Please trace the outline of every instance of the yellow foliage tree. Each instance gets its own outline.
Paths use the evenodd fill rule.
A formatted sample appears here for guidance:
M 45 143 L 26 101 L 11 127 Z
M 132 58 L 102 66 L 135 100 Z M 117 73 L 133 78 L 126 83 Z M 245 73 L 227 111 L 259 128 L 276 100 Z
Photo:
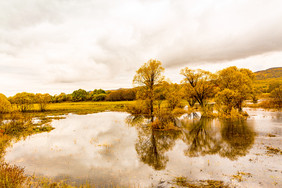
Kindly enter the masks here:
M 175 83 L 170 83 L 172 84 L 168 84 L 164 87 L 166 87 L 166 91 L 165 98 L 167 102 L 169 110 L 172 111 L 177 107 L 180 107 L 181 105 L 182 96 L 180 92 L 181 92 L 180 89 L 180 85 Z
M 270 97 L 272 98 L 272 102 L 274 106 L 274 107 L 279 108 L 281 108 L 282 106 L 282 85 L 279 85 L 281 86 L 275 89 L 271 92 Z
M 0 93 L 0 113 L 7 113 L 11 111 L 12 110 L 11 103 L 10 103 L 5 95 Z
M 164 68 L 162 66 L 160 61 L 151 59 L 137 70 L 133 80 L 133 84 L 135 84 L 139 86 L 141 86 L 138 92 L 137 93 L 137 99 L 140 99 L 146 101 L 146 107 L 152 120 L 153 120 L 154 106 L 153 108 L 155 98 L 156 98 L 155 92 L 156 86 L 162 83 L 164 79 L 163 72 L 164 72 Z
M 253 73 L 253 72 L 248 69 L 243 69 L 245 68 L 239 69 L 234 66 L 233 66 L 222 70 L 218 72 L 218 76 L 217 83 L 220 89 L 220 91 L 217 96 L 217 101 L 222 104 L 226 106 L 230 106 L 228 108 L 228 113 L 231 109 L 230 108 L 238 109 L 240 113 L 242 111 L 242 107 L 243 101 L 247 99 L 252 97 L 253 94 L 254 96 L 254 90 L 253 81 L 255 77 Z M 229 100 L 226 100 L 227 95 L 229 95 L 230 93 L 230 96 L 228 96 Z M 232 105 L 231 107 L 230 100 L 233 100 L 232 101 Z
M 202 107 L 204 107 L 207 101 L 207 99 L 214 96 L 216 89 L 216 88 L 213 81 L 214 81 L 214 75 L 210 72 L 199 69 L 197 70 L 193 70 L 186 67 L 186 68 L 182 69 L 180 73 L 181 74 L 185 77 L 182 81 L 185 87 L 184 92 L 187 94 L 185 98 L 189 100 L 187 100 L 192 107 L 194 105 L 196 100 L 200 105 Z
M 15 96 L 11 97 L 11 101 L 9 101 L 13 104 L 16 104 L 18 108 L 21 112 L 24 112 L 32 108 L 33 106 L 34 100 L 34 96 L 36 96 L 32 93 L 23 92 L 21 93 L 17 93 Z
M 45 111 L 47 107 L 47 106 L 51 101 L 51 95 L 47 94 L 43 94 L 37 93 L 35 96 L 35 102 L 38 103 L 40 110 L 41 111 Z

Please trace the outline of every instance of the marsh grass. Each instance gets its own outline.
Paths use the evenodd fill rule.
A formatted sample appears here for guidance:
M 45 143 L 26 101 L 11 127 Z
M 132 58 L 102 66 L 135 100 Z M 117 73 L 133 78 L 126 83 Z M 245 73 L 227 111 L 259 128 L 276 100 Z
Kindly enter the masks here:
M 282 150 L 279 149 L 281 148 L 275 148 L 271 146 L 266 146 L 266 151 L 267 149 L 266 153 L 269 154 L 271 154 L 280 155 L 278 154 L 282 155 Z
M 24 174 L 24 169 L 15 165 L 11 165 L 7 163 L 3 162 L 3 157 L 6 151 L 6 148 L 10 146 L 12 142 L 17 141 L 30 135 L 37 133 L 49 131 L 53 129 L 49 124 L 34 124 L 32 121 L 32 117 L 27 115 L 23 115 L 22 113 L 12 113 L 5 116 L 5 117 L 1 116 L 0 127 L 0 188 L 11 188 L 24 187 L 30 180 L 30 178 Z
M 42 115 L 51 114 L 63 114 L 67 113 L 84 114 L 94 113 L 108 111 L 125 111 L 127 105 L 130 105 L 135 103 L 135 101 L 120 101 L 114 102 L 104 101 L 102 102 L 75 102 L 55 103 L 51 103 L 48 107 L 45 112 L 39 112 L 40 110 L 39 105 L 35 104 L 33 110 L 32 108 L 30 112 L 36 112 L 39 114 L 44 114 Z
M 28 178 L 24 173 L 24 169 L 19 167 L 15 165 L 11 165 L 6 163 L 1 163 L 0 166 L 0 187 L 3 188 L 13 188 L 22 187 L 24 183 Z
M 189 178 L 185 177 L 182 177 L 183 176 L 179 177 L 175 177 L 172 182 L 172 184 L 178 186 L 182 187 L 197 188 L 227 188 L 230 187 L 223 182 L 224 181 L 212 180 L 207 180 L 191 181 L 187 179 Z

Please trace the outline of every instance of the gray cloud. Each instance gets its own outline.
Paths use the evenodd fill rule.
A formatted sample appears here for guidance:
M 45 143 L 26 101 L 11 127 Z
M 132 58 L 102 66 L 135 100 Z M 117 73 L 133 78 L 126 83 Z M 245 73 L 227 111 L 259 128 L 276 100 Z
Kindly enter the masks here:
M 222 62 L 228 62 L 271 52 L 282 52 L 282 27 L 280 23 L 282 16 L 281 8 L 282 2 L 278 0 L 222 1 L 209 0 L 203 1 L 182 1 L 178 0 L 154 1 L 122 0 L 109 3 L 105 1 L 91 0 L 80 1 L 76 0 L 12 0 L 8 1 L 0 0 L 0 68 L 5 74 L 0 75 L 0 81 L 22 76 L 23 88 L 19 87 L 15 82 L 11 82 L 9 89 L 6 85 L 0 84 L 0 90 L 14 90 L 16 86 L 21 90 L 27 87 L 32 88 L 43 88 L 42 83 L 50 88 L 56 88 L 59 83 L 71 89 L 78 87 L 92 89 L 96 87 L 111 88 L 131 86 L 131 81 L 136 69 L 142 64 L 151 58 L 156 58 L 161 60 L 166 68 Z

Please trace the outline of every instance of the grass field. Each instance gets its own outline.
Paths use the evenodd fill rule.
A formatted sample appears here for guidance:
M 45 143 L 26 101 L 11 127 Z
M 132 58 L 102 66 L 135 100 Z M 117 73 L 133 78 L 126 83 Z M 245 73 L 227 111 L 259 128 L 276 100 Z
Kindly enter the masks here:
M 126 106 L 131 105 L 135 103 L 135 101 L 116 101 L 114 102 L 105 101 L 101 102 L 73 102 L 55 103 L 51 103 L 47 105 L 46 111 L 42 112 L 39 111 L 39 106 L 38 104 L 34 104 L 33 108 L 32 108 L 27 112 L 24 113 L 31 113 L 35 115 L 37 114 L 38 116 L 47 115 L 60 115 L 69 113 L 82 114 L 94 113 L 108 111 L 125 111 L 126 107 Z

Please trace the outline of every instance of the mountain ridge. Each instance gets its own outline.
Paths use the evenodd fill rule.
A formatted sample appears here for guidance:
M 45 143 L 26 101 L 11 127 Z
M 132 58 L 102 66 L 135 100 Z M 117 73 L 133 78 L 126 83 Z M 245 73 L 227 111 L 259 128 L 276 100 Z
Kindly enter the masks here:
M 254 71 L 257 80 L 262 80 L 274 78 L 278 78 L 282 77 L 282 67 L 273 67 L 268 69 L 255 72 Z

